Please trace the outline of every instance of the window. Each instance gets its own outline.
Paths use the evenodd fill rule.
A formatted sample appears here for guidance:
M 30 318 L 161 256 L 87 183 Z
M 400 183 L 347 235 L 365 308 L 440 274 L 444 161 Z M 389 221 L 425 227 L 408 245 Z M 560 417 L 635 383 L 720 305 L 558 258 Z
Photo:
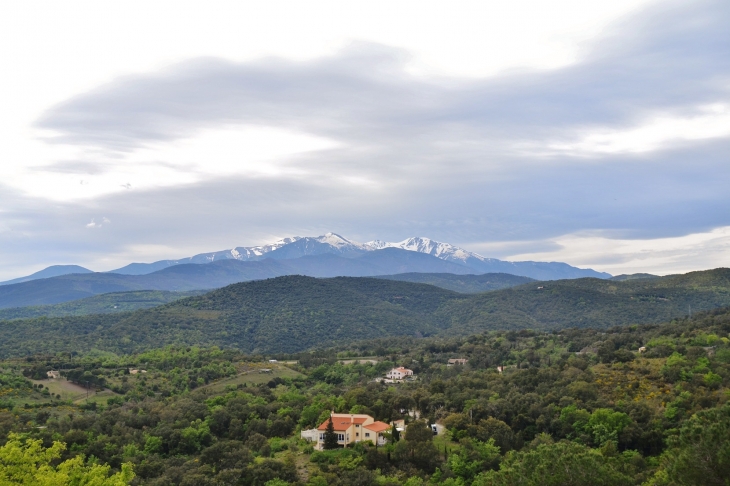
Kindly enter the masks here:
M 343 434 L 337 434 L 338 438 L 338 441 L 344 441 L 345 439 L 345 435 Z
M 366 432 L 365 435 L 366 438 L 370 437 L 370 433 L 368 432 Z
M 359 437 L 359 433 L 360 432 L 356 433 L 356 437 Z
M 325 434 L 324 433 L 320 433 L 319 435 L 319 439 L 320 441 L 324 441 Z

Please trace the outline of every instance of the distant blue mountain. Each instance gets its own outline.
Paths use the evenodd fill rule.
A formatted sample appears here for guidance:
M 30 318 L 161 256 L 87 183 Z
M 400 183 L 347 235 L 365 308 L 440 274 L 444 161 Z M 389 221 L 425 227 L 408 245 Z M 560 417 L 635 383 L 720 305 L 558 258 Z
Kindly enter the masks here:
M 77 265 L 53 265 L 30 275 L 2 282 L 0 282 L 0 285 L 10 285 L 34 280 L 54 277 L 62 275 L 73 274 L 84 274 L 93 273 L 91 270 Z
M 88 269 L 74 265 L 53 266 L 29 276 L 1 283 L 4 287 L 24 284 L 23 288 L 6 288 L 0 292 L 0 307 L 53 304 L 107 292 L 118 292 L 132 290 L 192 290 L 218 288 L 236 282 L 296 274 L 318 277 L 350 276 L 354 277 L 388 275 L 403 273 L 447 273 L 456 275 L 501 273 L 541 280 L 571 279 L 589 277 L 604 279 L 612 277 L 606 273 L 574 267 L 562 262 L 511 262 L 485 257 L 449 244 L 420 237 L 411 238 L 395 243 L 376 241 L 357 243 L 332 232 L 318 237 L 296 237 L 286 238 L 269 245 L 253 247 L 242 247 L 197 255 L 177 260 L 163 260 L 151 263 L 133 263 L 104 274 L 82 275 L 92 273 Z M 33 281 L 43 279 L 44 283 L 29 285 Z M 65 280 L 60 277 L 76 273 Z
M 385 242 L 377 240 L 365 243 L 358 243 L 334 233 L 328 233 L 318 237 L 293 237 L 280 240 L 270 245 L 251 247 L 239 247 L 232 249 L 200 254 L 179 260 L 164 260 L 152 263 L 134 263 L 110 272 L 119 274 L 140 275 L 151 273 L 172 266 L 189 263 L 207 263 L 223 260 L 256 261 L 268 259 L 285 260 L 329 254 L 350 258 L 363 258 L 375 251 L 390 248 L 406 250 L 413 254 L 426 254 L 457 265 L 451 273 L 459 274 L 470 273 L 482 274 L 487 273 L 506 273 L 541 280 L 553 280 L 589 277 L 600 278 L 611 278 L 610 274 L 589 269 L 582 269 L 560 262 L 510 262 L 482 256 L 447 243 L 443 243 L 421 237 L 410 238 L 396 243 Z M 404 253 L 398 253 L 404 258 L 409 255 Z M 323 268 L 323 273 L 330 273 Z

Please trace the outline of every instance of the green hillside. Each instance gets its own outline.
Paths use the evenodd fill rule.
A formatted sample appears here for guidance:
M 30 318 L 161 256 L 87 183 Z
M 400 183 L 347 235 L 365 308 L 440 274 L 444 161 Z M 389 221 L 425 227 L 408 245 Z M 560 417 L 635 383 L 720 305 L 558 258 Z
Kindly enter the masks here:
M 240 283 L 153 309 L 127 313 L 74 317 L 7 321 L 0 325 L 0 356 L 14 356 L 40 352 L 67 351 L 94 348 L 126 353 L 167 344 L 217 345 L 238 348 L 246 352 L 291 352 L 361 339 L 403 335 L 423 336 L 438 333 L 441 329 L 434 316 L 438 308 L 448 301 L 465 298 L 460 294 L 427 285 L 367 278 L 342 277 L 327 279 L 297 276 L 287 276 L 268 280 Z
M 442 321 L 447 321 L 451 332 L 466 334 L 491 329 L 551 329 L 567 327 L 595 327 L 604 328 L 620 325 L 661 322 L 689 314 L 690 306 L 694 311 L 707 310 L 730 306 L 730 269 L 720 269 L 658 278 L 615 281 L 596 279 L 580 279 L 533 283 L 496 292 L 481 294 L 460 302 L 455 302 L 439 309 L 437 317 Z
M 527 277 L 519 276 L 503 273 L 490 273 L 478 275 L 459 275 L 447 273 L 404 273 L 402 274 L 379 276 L 377 278 L 427 284 L 462 293 L 478 293 L 503 289 L 525 284 L 536 280 Z
M 30 319 L 40 317 L 54 317 L 75 316 L 124 312 L 152 308 L 184 298 L 201 294 L 205 291 L 182 291 L 178 292 L 147 290 L 145 291 L 117 292 L 99 295 L 77 300 L 58 304 L 4 309 L 0 309 L 0 320 L 23 319 Z
M 425 284 L 370 278 L 346 278 L 316 279 L 311 277 L 293 276 L 236 284 L 196 297 L 187 298 L 156 308 L 128 313 L 7 321 L 0 324 L 0 356 L 16 356 L 41 352 L 74 351 L 92 349 L 129 353 L 169 344 L 233 347 L 248 353 L 284 353 L 331 346 L 363 339 L 393 336 L 464 335 L 490 330 L 511 329 L 554 329 L 568 327 L 607 328 L 611 326 L 660 322 L 687 315 L 690 307 L 696 312 L 730 306 L 730 269 L 719 269 L 661 278 L 620 281 L 585 279 L 532 283 L 513 288 L 473 295 L 461 294 Z

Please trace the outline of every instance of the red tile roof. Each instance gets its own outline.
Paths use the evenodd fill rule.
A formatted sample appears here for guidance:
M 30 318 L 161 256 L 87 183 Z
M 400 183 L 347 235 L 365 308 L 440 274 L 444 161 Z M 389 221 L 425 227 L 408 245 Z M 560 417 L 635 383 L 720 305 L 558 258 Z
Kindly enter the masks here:
M 376 421 L 371 424 L 363 426 L 364 428 L 375 432 L 378 433 L 382 432 L 391 428 L 392 427 L 388 424 L 384 423 L 385 422 Z
M 339 431 L 343 431 L 349 428 L 353 424 L 362 424 L 368 419 L 363 417 L 332 417 L 333 424 L 334 430 Z M 328 423 L 330 419 L 326 419 L 318 428 L 318 430 L 326 430 Z

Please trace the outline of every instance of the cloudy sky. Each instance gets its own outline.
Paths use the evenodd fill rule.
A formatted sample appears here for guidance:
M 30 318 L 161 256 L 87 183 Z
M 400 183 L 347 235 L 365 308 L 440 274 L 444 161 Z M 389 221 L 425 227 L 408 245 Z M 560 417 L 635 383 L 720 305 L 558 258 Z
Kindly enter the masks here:
M 730 2 L 621 0 L 609 2 L 517 0 L 468 2 L 378 1 L 359 2 L 275 1 L 261 2 L 4 2 L 0 8 L 0 175 L 0 280 L 21 276 L 53 264 L 76 263 L 101 272 L 132 262 L 184 257 L 202 252 L 266 243 L 288 235 L 315 236 L 331 230 L 358 241 L 426 236 L 500 259 L 558 261 L 614 273 L 648 272 L 665 274 L 730 265 L 730 13 Z

